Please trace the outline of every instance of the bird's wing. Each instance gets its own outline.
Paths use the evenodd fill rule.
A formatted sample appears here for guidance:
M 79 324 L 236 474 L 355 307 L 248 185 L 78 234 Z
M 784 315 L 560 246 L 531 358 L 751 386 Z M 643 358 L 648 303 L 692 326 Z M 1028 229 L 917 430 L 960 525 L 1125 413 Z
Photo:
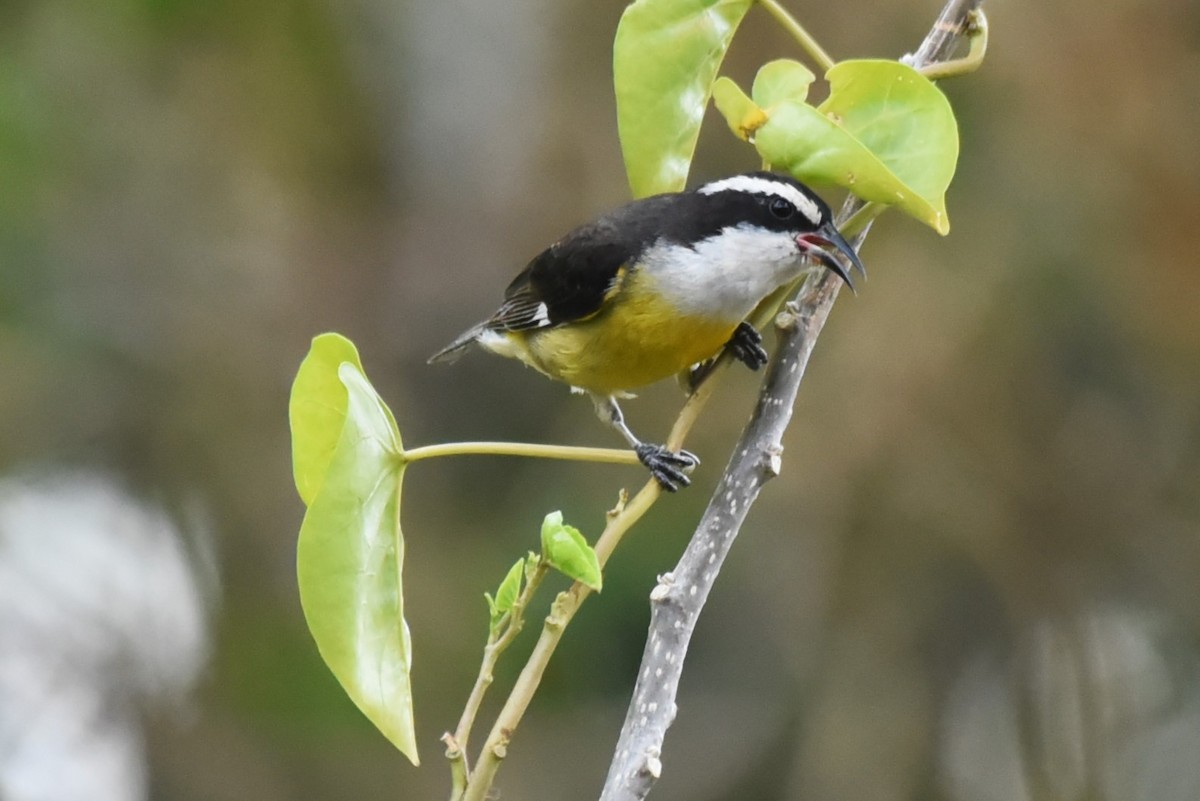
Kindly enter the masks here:
M 606 219 L 576 230 L 534 258 L 506 289 L 504 302 L 486 324 L 490 329 L 514 331 L 551 327 L 588 318 L 599 312 L 620 289 L 629 269 L 629 261 L 637 248 L 621 242 L 614 228 Z

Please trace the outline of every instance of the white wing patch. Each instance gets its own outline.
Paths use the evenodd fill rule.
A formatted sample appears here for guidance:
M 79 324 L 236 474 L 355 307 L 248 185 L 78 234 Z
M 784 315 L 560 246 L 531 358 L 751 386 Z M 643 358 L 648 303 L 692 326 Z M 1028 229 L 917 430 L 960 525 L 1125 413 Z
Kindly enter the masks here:
M 790 202 L 816 226 L 821 223 L 819 208 L 814 201 L 792 185 L 767 179 L 759 176 L 739 175 L 712 182 L 698 188 L 697 193 L 708 195 L 723 191 L 739 191 L 748 193 L 770 195 L 780 197 Z
M 540 302 L 537 306 L 532 318 L 535 327 L 544 327 L 549 325 L 548 308 L 545 302 Z

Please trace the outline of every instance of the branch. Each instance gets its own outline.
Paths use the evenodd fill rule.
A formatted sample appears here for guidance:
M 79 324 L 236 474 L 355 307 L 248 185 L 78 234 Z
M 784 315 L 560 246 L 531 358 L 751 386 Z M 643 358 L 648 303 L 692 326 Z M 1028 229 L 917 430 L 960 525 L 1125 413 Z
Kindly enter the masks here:
M 650 595 L 652 615 L 649 632 L 634 691 L 601 797 L 601 801 L 638 801 L 646 797 L 663 769 L 660 758 L 666 731 L 675 716 L 677 691 L 687 650 L 696 622 L 725 558 L 763 484 L 779 473 L 782 451 L 781 439 L 792 414 L 793 405 L 810 356 L 841 286 L 841 280 L 825 269 L 805 281 L 797 299 L 777 317 L 779 355 L 769 369 L 753 415 L 734 450 L 734 454 L 689 544 L 673 572 L 664 575 Z M 949 59 L 970 27 L 969 18 L 983 0 L 950 0 L 917 51 L 904 60 L 916 69 Z M 851 196 L 838 215 L 843 224 L 865 205 Z M 869 221 L 852 240 L 857 249 L 870 229 Z

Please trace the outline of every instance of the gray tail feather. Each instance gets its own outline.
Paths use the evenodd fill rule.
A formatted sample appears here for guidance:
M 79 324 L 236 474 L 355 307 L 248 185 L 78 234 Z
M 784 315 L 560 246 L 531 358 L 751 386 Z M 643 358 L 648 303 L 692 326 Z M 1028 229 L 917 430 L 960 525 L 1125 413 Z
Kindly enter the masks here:
M 485 324 L 480 323 L 461 334 L 448 345 L 435 353 L 427 359 L 427 364 L 440 363 L 448 363 L 457 360 L 470 345 L 476 341 L 486 328 Z

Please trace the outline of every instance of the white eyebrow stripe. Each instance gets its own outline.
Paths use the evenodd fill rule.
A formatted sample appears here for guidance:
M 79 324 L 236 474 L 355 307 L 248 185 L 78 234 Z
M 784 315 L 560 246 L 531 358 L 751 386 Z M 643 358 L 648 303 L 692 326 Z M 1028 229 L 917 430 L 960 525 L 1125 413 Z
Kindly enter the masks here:
M 707 195 L 723 191 L 735 191 L 778 196 L 790 202 L 815 225 L 821 224 L 819 209 L 812 199 L 791 185 L 754 176 L 738 175 L 713 182 L 700 187 L 696 192 Z

